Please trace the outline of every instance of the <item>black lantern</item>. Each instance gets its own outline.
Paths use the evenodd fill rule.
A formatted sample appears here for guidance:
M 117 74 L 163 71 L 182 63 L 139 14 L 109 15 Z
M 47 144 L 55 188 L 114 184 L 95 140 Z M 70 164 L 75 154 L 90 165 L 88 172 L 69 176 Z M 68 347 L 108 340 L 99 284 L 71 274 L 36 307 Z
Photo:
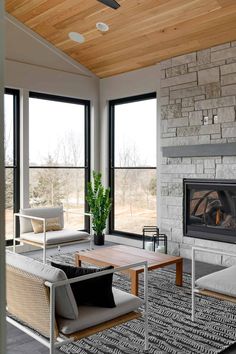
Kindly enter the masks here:
M 156 226 L 144 226 L 143 229 L 143 234 L 142 238 L 143 242 L 143 249 L 144 249 L 148 251 L 158 252 L 167 254 L 167 236 L 164 234 L 160 234 L 159 232 L 159 228 Z

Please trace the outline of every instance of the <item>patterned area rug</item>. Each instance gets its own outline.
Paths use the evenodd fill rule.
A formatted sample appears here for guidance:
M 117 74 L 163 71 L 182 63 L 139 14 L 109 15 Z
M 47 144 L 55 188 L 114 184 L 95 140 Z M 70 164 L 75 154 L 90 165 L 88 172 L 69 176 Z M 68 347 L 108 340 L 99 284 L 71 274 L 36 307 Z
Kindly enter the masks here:
M 196 320 L 193 324 L 191 320 L 191 276 L 184 273 L 184 284 L 183 288 L 175 286 L 175 272 L 170 270 L 161 269 L 155 271 L 149 272 L 149 330 L 150 334 L 149 339 L 149 353 L 162 354 L 166 353 L 177 354 L 213 354 L 220 353 L 231 345 L 236 342 L 236 307 L 233 303 L 225 302 L 211 298 L 201 297 L 197 297 L 196 304 Z M 143 320 L 139 319 L 92 336 L 88 338 L 66 345 L 60 348 L 63 353 L 96 354 L 110 353 L 115 354 L 134 354 L 143 352 Z M 130 286 L 129 279 L 123 275 L 114 275 L 114 285 L 120 289 L 128 291 Z M 53 260 L 74 265 L 74 257 L 70 253 L 58 256 L 54 256 Z M 140 293 L 142 296 L 143 290 L 143 280 L 140 276 Z

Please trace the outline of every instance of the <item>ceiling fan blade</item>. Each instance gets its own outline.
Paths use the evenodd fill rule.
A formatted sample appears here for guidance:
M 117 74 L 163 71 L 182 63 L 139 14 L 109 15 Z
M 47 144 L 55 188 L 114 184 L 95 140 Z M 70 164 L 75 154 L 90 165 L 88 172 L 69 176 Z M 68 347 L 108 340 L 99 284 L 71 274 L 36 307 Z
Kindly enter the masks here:
M 113 8 L 114 9 L 118 9 L 120 6 L 118 2 L 114 0 L 96 0 L 98 1 L 109 7 Z

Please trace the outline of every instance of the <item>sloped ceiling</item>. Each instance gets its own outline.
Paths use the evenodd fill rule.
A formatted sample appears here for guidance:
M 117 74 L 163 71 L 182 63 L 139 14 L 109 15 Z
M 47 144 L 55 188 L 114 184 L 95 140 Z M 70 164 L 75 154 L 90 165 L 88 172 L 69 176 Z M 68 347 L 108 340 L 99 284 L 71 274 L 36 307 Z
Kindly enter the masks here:
M 121 6 L 116 10 L 111 9 L 95 0 L 6 0 L 6 11 L 66 54 L 89 69 L 101 78 L 106 77 L 156 64 L 162 60 L 196 50 L 202 49 L 236 39 L 236 0 L 118 0 Z M 82 45 L 68 39 L 68 33 L 72 31 L 78 32 L 84 35 L 85 41 Z M 96 22 L 104 22 L 109 25 L 110 31 L 102 33 L 96 29 Z

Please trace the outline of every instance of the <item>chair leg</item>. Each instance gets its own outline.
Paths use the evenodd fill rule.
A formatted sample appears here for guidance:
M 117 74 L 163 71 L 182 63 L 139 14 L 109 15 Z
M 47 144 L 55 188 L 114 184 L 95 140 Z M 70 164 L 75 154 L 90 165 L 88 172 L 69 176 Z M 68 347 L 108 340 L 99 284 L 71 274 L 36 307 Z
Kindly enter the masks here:
M 46 264 L 46 245 L 44 245 L 43 250 L 43 263 Z
M 192 290 L 192 319 L 191 317 L 192 321 L 195 321 L 195 293 L 193 289 Z

